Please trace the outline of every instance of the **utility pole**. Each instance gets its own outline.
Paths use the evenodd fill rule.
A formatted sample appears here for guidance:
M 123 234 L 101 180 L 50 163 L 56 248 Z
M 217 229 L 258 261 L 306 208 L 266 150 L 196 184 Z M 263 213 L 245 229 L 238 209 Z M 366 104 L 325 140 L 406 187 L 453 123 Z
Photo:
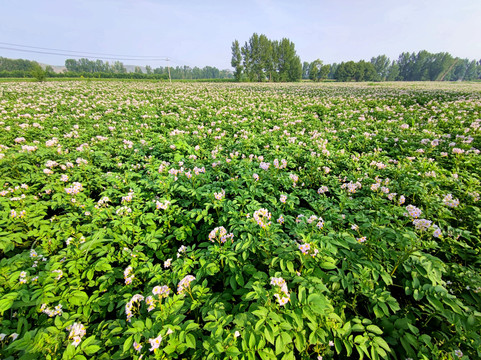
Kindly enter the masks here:
M 169 81 L 171 84 L 171 76 L 169 62 L 170 59 L 168 58 L 166 59 L 167 63 L 168 70 L 169 76 Z

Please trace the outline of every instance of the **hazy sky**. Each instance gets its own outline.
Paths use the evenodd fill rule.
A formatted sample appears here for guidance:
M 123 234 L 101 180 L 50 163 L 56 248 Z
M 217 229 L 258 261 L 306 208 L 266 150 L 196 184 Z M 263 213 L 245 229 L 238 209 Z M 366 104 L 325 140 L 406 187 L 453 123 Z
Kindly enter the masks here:
M 255 32 L 274 40 L 286 37 L 293 41 L 301 60 L 310 62 L 318 58 L 327 63 L 364 59 L 368 60 L 373 56 L 384 54 L 395 60 L 401 52 L 425 50 L 432 52 L 450 52 L 453 56 L 481 60 L 481 0 L 320 0 L 316 1 L 258 0 L 231 1 L 227 0 L 82 0 L 0 0 L 0 57 L 23 58 L 60 66 L 68 57 L 8 50 L 4 48 L 19 48 L 5 43 L 73 51 L 84 53 L 103 53 L 136 56 L 171 57 L 171 65 L 215 66 L 221 69 L 230 68 L 231 44 L 236 38 L 242 45 Z M 165 61 L 122 61 L 126 64 L 165 66 Z M 49 52 L 53 51 L 29 48 L 22 49 Z

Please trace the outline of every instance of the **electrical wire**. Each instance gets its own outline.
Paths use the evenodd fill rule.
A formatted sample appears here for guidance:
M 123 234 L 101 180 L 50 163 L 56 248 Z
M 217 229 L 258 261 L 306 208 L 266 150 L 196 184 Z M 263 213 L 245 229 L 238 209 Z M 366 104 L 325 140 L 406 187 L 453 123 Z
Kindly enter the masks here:
M 72 53 L 87 54 L 91 55 L 110 56 L 118 57 L 141 58 L 167 58 L 167 56 L 155 56 L 133 55 L 125 55 L 105 53 L 100 53 L 80 51 L 65 50 L 63 49 L 48 48 L 32 46 L 16 44 L 12 43 L 0 42 L 0 45 L 3 45 L 19 47 L 23 48 L 36 49 L 54 51 L 58 52 L 57 51 L 65 53 L 65 52 Z
M 57 52 L 45 51 L 33 50 L 23 49 L 19 49 L 10 47 L 0 46 L 0 49 L 7 50 L 24 52 L 29 53 L 45 54 L 47 55 L 64 56 L 78 58 L 89 58 L 105 60 L 128 60 L 141 61 L 139 60 L 148 61 L 168 61 L 171 60 L 167 57 L 151 57 L 147 58 L 129 57 L 124 57 L 94 56 L 85 55 L 85 54 L 80 55 L 61 53 Z

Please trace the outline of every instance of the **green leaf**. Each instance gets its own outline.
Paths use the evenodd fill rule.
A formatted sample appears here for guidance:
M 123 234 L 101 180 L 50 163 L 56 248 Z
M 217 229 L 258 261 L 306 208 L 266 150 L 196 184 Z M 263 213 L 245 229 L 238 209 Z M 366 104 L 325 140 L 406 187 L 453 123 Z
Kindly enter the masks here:
M 85 354 L 90 356 L 94 354 L 100 350 L 100 346 L 96 345 L 92 345 L 83 349 L 83 350 L 85 353 Z
M 354 332 L 364 332 L 365 329 L 363 325 L 361 324 L 355 324 L 351 327 L 351 331 Z
M 123 345 L 123 351 L 124 353 L 128 352 L 131 347 L 132 347 L 133 343 L 133 335 L 130 335 L 125 341 Z
M 276 340 L 275 341 L 275 354 L 278 355 L 283 352 L 285 347 L 281 336 L 277 336 Z
M 274 345 L 275 340 L 273 332 L 269 324 L 266 324 L 264 331 L 264 333 L 266 340 L 270 342 L 270 343 Z
M 194 335 L 190 333 L 188 333 L 185 340 L 186 344 L 189 348 L 195 349 L 196 347 L 196 340 Z
M 299 304 L 300 303 L 304 303 L 304 302 L 306 298 L 306 290 L 303 286 L 299 286 L 298 293 Z
M 369 332 L 374 333 L 377 335 L 382 335 L 383 333 L 383 332 L 378 326 L 374 325 L 368 325 L 366 328 Z
M 327 299 L 319 294 L 310 294 L 308 298 L 308 302 L 312 311 L 318 314 L 324 314 L 325 310 L 329 308 L 329 303 L 328 305 Z
M 386 341 L 383 338 L 379 337 L 374 337 L 373 342 L 377 344 L 380 347 L 386 350 L 386 351 L 390 352 L 390 348 Z
M 294 333 L 295 337 L 295 345 L 297 349 L 299 352 L 303 352 L 305 350 L 306 342 L 305 336 L 303 332 L 296 332 Z
M 68 300 L 72 305 L 76 305 L 78 306 L 86 304 L 89 298 L 87 294 L 85 292 L 77 290 L 74 291 L 68 295 Z
M 321 262 L 319 266 L 324 269 L 327 270 L 332 270 L 337 268 L 336 264 L 329 262 Z
M 335 338 L 334 340 L 335 348 L 337 353 L 340 354 L 342 350 L 342 343 L 340 339 L 339 338 Z
M 174 345 L 167 345 L 167 346 L 163 348 L 163 351 L 167 354 L 171 354 L 176 351 L 176 346 Z
M 231 357 L 235 357 L 241 353 L 235 346 L 231 346 L 227 348 L 225 352 L 227 356 Z
M 18 293 L 17 292 L 13 292 L 5 295 L 0 301 L 0 314 L 4 315 L 3 314 L 6 310 L 10 309 L 14 302 L 17 297 Z

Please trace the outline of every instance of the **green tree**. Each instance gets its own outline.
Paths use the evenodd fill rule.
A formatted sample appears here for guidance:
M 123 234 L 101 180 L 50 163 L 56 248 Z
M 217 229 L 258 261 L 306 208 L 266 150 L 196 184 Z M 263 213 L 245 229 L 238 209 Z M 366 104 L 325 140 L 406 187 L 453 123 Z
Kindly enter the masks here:
M 321 67 L 319 74 L 319 79 L 323 80 L 326 79 L 327 79 L 331 69 L 331 65 L 327 64 Z
M 469 62 L 468 66 L 467 67 L 464 80 L 469 81 L 476 80 L 477 78 L 477 72 L 476 61 L 472 60 L 474 61 Z
M 321 60 L 319 59 L 317 59 L 310 63 L 309 68 L 309 79 L 313 80 L 314 81 L 319 81 L 320 77 L 320 73 L 322 66 L 323 65 Z
M 280 41 L 271 41 L 264 35 L 258 35 L 255 32 L 239 51 L 242 59 L 242 66 L 244 78 L 249 81 L 264 81 L 267 79 L 270 81 L 297 81 L 301 79 L 302 73 L 302 65 L 300 59 L 296 54 L 294 44 L 289 40 L 285 38 Z M 238 49 L 238 45 L 235 40 L 232 46 L 232 54 L 231 65 L 235 68 L 240 65 Z
M 371 65 L 372 63 L 378 76 L 381 81 L 385 81 L 386 80 L 388 75 L 391 62 L 389 58 L 385 55 L 379 55 L 379 56 L 371 58 Z
M 302 73 L 302 79 L 309 79 L 310 69 L 310 63 L 306 61 L 303 62 Z
M 239 45 L 239 43 L 236 39 L 232 44 L 231 51 L 232 49 L 232 54 L 231 65 L 234 69 L 234 77 L 236 81 L 240 81 L 241 79 L 243 67 L 241 61 L 242 63 L 242 57 Z
M 261 79 L 258 81 L 263 81 L 266 76 L 269 81 L 272 81 L 272 75 L 275 69 L 274 65 L 273 54 L 273 47 L 272 43 L 265 35 L 261 34 L 259 37 L 259 41 L 260 59 L 262 71 L 259 75 Z
M 252 75 L 251 62 L 251 56 L 248 43 L 246 41 L 244 45 L 241 49 L 242 59 L 242 64 L 244 72 L 245 78 L 249 81 L 253 81 Z
M 389 67 L 386 79 L 388 81 L 395 81 L 399 80 L 399 66 L 396 61 L 393 60 L 390 67 Z
M 295 50 L 295 46 L 288 38 L 283 38 L 279 43 L 278 49 L 277 66 L 279 78 L 279 81 L 298 81 L 301 79 L 302 71 L 302 65 L 300 59 L 297 55 Z
M 115 73 L 119 74 L 123 74 L 127 73 L 127 71 L 122 62 L 118 61 L 115 61 L 112 66 L 112 72 Z
M 36 62 L 33 66 L 33 69 L 31 70 L 31 74 L 34 79 L 39 82 L 41 82 L 45 81 L 47 74 L 45 70 L 37 63 Z

